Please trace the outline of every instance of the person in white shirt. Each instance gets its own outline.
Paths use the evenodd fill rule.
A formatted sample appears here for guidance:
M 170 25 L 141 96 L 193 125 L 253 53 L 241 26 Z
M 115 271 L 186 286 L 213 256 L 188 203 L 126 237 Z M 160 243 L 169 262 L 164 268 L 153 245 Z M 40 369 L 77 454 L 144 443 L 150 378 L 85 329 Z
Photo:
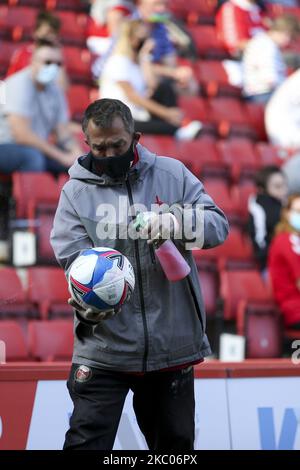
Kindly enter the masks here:
M 265 113 L 265 122 L 267 134 L 272 144 L 289 150 L 293 150 L 300 149 L 300 68 L 284 81 L 284 82 L 274 93 L 267 105 Z
M 242 62 L 243 74 L 243 95 L 250 101 L 266 103 L 275 89 L 284 81 L 287 75 L 287 69 L 281 49 L 287 46 L 293 38 L 297 36 L 300 28 L 298 19 L 291 15 L 284 15 L 274 20 L 268 32 L 261 32 L 249 41 L 244 53 Z
M 100 82 L 100 97 L 117 99 L 125 103 L 131 110 L 135 123 L 136 131 L 147 134 L 158 134 L 173 135 L 180 140 L 188 140 L 194 138 L 203 126 L 199 121 L 193 121 L 183 126 L 184 115 L 177 105 L 177 98 L 172 81 L 168 79 L 161 80 L 153 67 L 151 54 L 154 44 L 153 40 L 149 38 L 150 34 L 150 27 L 141 20 L 125 21 L 121 27 L 119 38 L 110 57 L 105 63 Z

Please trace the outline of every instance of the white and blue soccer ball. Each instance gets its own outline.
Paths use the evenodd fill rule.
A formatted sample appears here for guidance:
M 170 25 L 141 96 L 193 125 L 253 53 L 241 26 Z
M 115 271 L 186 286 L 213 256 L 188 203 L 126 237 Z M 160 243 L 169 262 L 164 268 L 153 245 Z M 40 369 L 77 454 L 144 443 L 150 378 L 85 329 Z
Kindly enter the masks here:
M 84 250 L 75 260 L 72 264 L 69 273 L 69 290 L 72 297 L 75 301 L 85 309 L 92 308 L 98 311 L 107 311 L 113 309 L 119 309 L 130 297 L 134 289 L 135 283 L 135 277 L 133 267 L 127 258 L 118 251 L 105 247 L 98 247 Z

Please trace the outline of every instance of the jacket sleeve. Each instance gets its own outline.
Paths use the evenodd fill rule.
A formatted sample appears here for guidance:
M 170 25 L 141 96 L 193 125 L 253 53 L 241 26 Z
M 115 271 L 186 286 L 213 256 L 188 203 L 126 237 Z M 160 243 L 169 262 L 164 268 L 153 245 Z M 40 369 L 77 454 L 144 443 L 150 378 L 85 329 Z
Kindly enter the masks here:
M 179 222 L 181 230 L 180 233 L 180 240 L 185 243 L 185 249 L 198 248 L 212 248 L 223 243 L 227 237 L 229 230 L 229 225 L 225 215 L 220 208 L 218 208 L 210 196 L 205 191 L 203 184 L 183 165 L 183 198 L 181 204 L 175 204 L 171 207 L 171 211 L 176 217 Z
M 64 189 L 61 194 L 55 217 L 50 239 L 56 258 L 59 264 L 67 271 L 71 264 L 84 249 L 93 247 L 93 244 L 81 222 L 79 217 L 66 194 Z

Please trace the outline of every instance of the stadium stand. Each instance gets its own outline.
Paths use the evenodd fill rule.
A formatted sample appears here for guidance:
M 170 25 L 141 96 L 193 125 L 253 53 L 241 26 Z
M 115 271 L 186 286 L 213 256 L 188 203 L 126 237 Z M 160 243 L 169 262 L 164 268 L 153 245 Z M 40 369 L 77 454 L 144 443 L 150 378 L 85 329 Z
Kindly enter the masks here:
M 270 302 L 258 303 L 243 300 L 239 302 L 237 312 L 237 333 L 246 337 L 246 358 L 263 358 L 280 357 L 282 353 L 282 341 L 283 331 L 280 313 L 274 303 Z
M 59 320 L 46 321 L 40 320 L 42 321 L 33 321 L 29 323 L 28 328 L 29 351 L 32 358 L 43 361 L 70 361 L 72 355 L 73 345 L 73 321 Z
M 240 300 L 259 301 L 263 302 L 272 300 L 271 291 L 267 284 L 264 283 L 259 273 L 255 270 L 242 270 L 239 269 L 235 270 L 222 270 L 220 273 L 220 290 L 222 298 L 224 302 L 224 320 L 232 320 L 237 318 L 238 305 Z
M 22 329 L 18 323 L 12 320 L 6 320 L 0 322 L 0 341 L 3 341 L 5 343 L 6 355 L 6 360 L 10 362 L 13 361 L 27 361 L 30 359 L 28 347 Z
M 33 304 L 29 299 L 27 294 L 15 269 L 11 267 L 1 267 L 0 270 L 0 319 L 24 319 L 38 316 L 37 315 L 37 311 Z
M 68 292 L 66 279 L 64 273 L 60 268 L 50 267 L 33 267 L 28 269 L 28 293 L 30 301 L 37 306 L 41 320 L 45 320 L 66 317 L 70 319 L 73 315 L 71 307 L 68 305 L 67 301 L 70 296 Z

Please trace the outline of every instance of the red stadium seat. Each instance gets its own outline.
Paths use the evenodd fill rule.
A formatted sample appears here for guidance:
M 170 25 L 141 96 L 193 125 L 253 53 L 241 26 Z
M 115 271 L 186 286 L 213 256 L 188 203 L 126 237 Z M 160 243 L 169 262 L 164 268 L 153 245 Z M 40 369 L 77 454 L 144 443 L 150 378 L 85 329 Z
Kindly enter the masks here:
M 1 41 L 0 45 L 1 49 L 0 60 L 0 73 L 1 75 L 5 75 L 7 71 L 11 58 L 16 50 L 19 49 L 20 45 L 19 44 L 15 42 Z
M 54 253 L 52 247 L 50 243 L 50 236 L 53 225 L 53 221 L 55 213 L 57 206 L 56 202 L 55 204 L 45 205 L 40 206 L 32 213 L 34 218 L 37 222 L 37 227 L 36 225 L 35 231 L 37 238 L 37 262 L 40 264 L 56 264 Z
M 18 41 L 22 38 L 30 38 L 32 33 L 33 28 L 35 23 L 37 11 L 35 8 L 25 7 L 9 7 L 6 5 L 4 6 L 0 6 L 0 36 L 5 37 L 11 37 L 14 41 Z
M 194 39 L 199 55 L 205 58 L 219 59 L 223 59 L 228 57 L 228 55 L 220 41 L 217 36 L 215 27 L 211 25 L 189 25 L 188 30 Z
M 276 165 L 280 166 L 284 163 L 284 159 L 288 157 L 288 152 L 285 150 L 264 142 L 258 142 L 255 146 L 256 150 L 261 166 L 272 165 Z
M 21 317 L 25 318 L 35 316 L 37 315 L 32 303 L 29 302 L 28 298 L 15 269 L 10 267 L 2 267 L 0 270 L 0 318 L 17 318 Z
M 17 322 L 13 321 L 0 321 L 0 342 L 4 342 L 5 346 L 5 360 L 9 362 L 12 361 L 29 361 L 29 355 L 28 348 L 26 343 L 24 334 L 20 326 Z
M 44 7 L 45 5 L 46 7 L 46 1 L 48 0 L 4 0 L 0 3 L 5 3 L 12 7 L 14 6 L 17 7 L 22 6 L 39 8 L 39 9 Z
M 62 320 L 40 321 L 33 321 L 29 323 L 28 327 L 29 347 L 31 356 L 36 360 L 47 361 L 70 361 L 72 356 L 73 344 L 73 321 Z
M 195 75 L 208 96 L 224 95 L 231 96 L 241 96 L 241 89 L 237 87 L 230 85 L 227 73 L 223 66 L 221 61 L 206 60 L 204 61 L 198 61 L 194 66 Z
M 90 85 L 92 84 L 91 67 L 91 53 L 87 49 L 83 49 L 71 46 L 65 46 L 63 50 L 64 54 L 65 63 L 67 71 L 71 78 L 74 83 L 82 83 Z
M 241 184 L 237 185 L 233 188 L 233 195 L 236 201 L 236 205 L 239 212 L 244 222 L 246 222 L 248 218 L 248 201 L 250 196 L 256 194 L 257 190 L 253 180 L 247 179 L 243 181 L 242 180 Z
M 71 115 L 73 120 L 81 122 L 84 112 L 87 107 L 90 103 L 90 91 L 88 87 L 83 85 L 71 85 L 67 92 L 68 101 Z
M 185 0 L 184 0 L 171 0 L 169 7 L 174 16 L 178 18 L 182 19 L 190 23 L 213 24 L 214 20 L 214 16 L 216 5 L 216 0 L 189 0 L 188 4 Z
M 16 205 L 16 214 L 17 218 L 32 218 L 32 211 L 41 203 L 57 204 L 59 193 L 57 183 L 51 174 L 45 172 L 43 173 L 19 173 L 17 172 L 13 174 L 13 195 Z
M 264 283 L 259 272 L 255 270 L 230 270 L 226 271 L 224 270 L 220 272 L 220 290 L 224 303 L 224 320 L 231 320 L 236 319 L 237 315 L 238 303 L 243 300 L 258 302 L 264 302 L 272 300 L 270 287 Z
M 44 0 L 46 1 L 46 5 L 48 10 L 66 10 L 77 11 L 82 12 L 85 7 L 84 2 L 81 0 Z M 30 1 L 32 0 L 27 0 Z
M 214 139 L 207 136 L 205 137 L 186 142 L 183 141 L 178 143 L 179 153 L 179 158 L 195 175 L 199 177 L 201 173 L 216 175 L 220 174 L 222 175 L 227 172 L 227 166 L 222 163 L 219 158 Z
M 238 180 L 242 177 L 253 177 L 259 167 L 259 161 L 252 142 L 245 138 L 237 137 L 227 140 L 221 140 L 217 142 L 217 146 L 220 156 L 221 160 L 231 166 L 232 170 L 232 176 L 234 180 Z
M 282 351 L 282 319 L 277 307 L 271 302 L 257 303 L 242 301 L 238 304 L 237 321 L 237 333 L 246 337 L 246 357 L 258 359 L 267 358 L 276 358 L 281 357 Z
M 236 214 L 236 209 L 235 202 L 232 198 L 231 194 L 230 189 L 226 181 L 220 178 L 206 178 L 204 182 L 204 188 L 206 191 L 213 199 L 216 203 L 228 216 L 230 215 L 232 216 Z
M 207 113 L 208 115 L 207 107 L 208 105 L 207 100 L 201 97 L 181 96 L 179 99 L 179 106 L 184 113 L 186 118 L 193 120 L 207 121 Z
M 266 141 L 267 137 L 265 126 L 265 121 L 264 117 L 265 113 L 265 106 L 257 103 L 245 102 L 245 112 L 248 118 L 249 123 L 255 131 L 255 135 L 256 139 Z
M 208 270 L 199 269 L 198 271 L 200 286 L 201 284 L 201 289 L 203 296 L 205 308 L 206 313 L 209 318 L 215 316 L 217 310 L 218 292 L 218 281 L 216 272 Z
M 141 140 L 141 144 L 151 151 L 159 156 L 165 156 L 178 158 L 179 152 L 178 146 L 176 141 L 173 137 L 169 136 L 153 135 L 143 135 Z
M 227 120 L 231 123 L 242 124 L 248 124 L 248 118 L 244 111 L 244 106 L 242 102 L 238 99 L 231 98 L 227 97 L 218 97 L 212 98 L 209 102 L 210 113 L 211 115 L 211 119 L 219 122 L 223 120 Z
M 218 247 L 206 250 L 193 250 L 193 254 L 198 265 L 205 261 L 205 265 L 209 265 L 208 261 L 211 261 L 212 266 L 218 264 L 219 269 L 238 269 L 236 268 L 243 269 L 253 267 L 255 264 L 253 256 L 252 247 L 249 239 L 244 236 L 237 227 L 232 226 L 225 242 Z
M 76 45 L 84 47 L 86 38 L 87 15 L 86 14 L 71 12 L 73 11 L 60 11 L 55 14 L 60 18 L 61 22 L 60 38 L 65 44 Z
M 56 210 L 60 192 L 58 185 L 52 175 L 48 173 L 13 173 L 13 194 L 16 205 L 16 218 L 27 218 L 29 227 L 34 223 L 32 229 L 36 235 L 37 239 L 37 254 L 38 262 L 42 263 L 51 264 L 55 263 L 54 254 L 49 240 L 53 222 L 54 215 Z
M 70 318 L 73 314 L 72 308 L 68 305 L 67 301 L 70 296 L 68 290 L 66 278 L 63 269 L 52 267 L 34 267 L 28 269 L 29 297 L 32 303 L 37 304 L 41 318 L 45 320 L 49 318 L 66 317 Z

